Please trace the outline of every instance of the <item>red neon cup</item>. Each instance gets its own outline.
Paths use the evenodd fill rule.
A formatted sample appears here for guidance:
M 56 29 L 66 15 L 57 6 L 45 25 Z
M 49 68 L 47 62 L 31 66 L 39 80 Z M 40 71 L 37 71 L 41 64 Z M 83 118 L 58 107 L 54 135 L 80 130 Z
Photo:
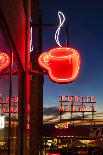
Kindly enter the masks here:
M 9 65 L 10 64 L 10 60 L 9 56 L 5 53 L 0 52 L 0 72 L 1 72 L 6 69 Z
M 77 77 L 79 73 L 80 67 L 80 55 L 78 51 L 74 49 L 65 47 L 61 47 L 63 48 L 55 48 L 51 50 L 40 55 L 38 61 L 41 67 L 48 71 L 48 74 L 51 79 L 55 82 L 63 83 L 70 82 L 74 81 Z

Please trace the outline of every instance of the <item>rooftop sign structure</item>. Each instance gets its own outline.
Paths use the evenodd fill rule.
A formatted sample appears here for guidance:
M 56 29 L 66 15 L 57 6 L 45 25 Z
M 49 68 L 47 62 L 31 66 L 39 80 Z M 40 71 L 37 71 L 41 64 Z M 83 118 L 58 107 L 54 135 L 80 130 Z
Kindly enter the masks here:
M 75 95 L 77 96 L 59 96 L 59 100 L 60 104 L 58 107 L 58 111 L 60 112 L 60 122 L 67 122 L 66 127 L 69 127 L 71 125 L 76 125 L 80 123 L 82 123 L 82 125 L 87 125 L 87 124 L 91 125 L 95 125 L 95 120 L 94 118 L 96 110 L 96 107 L 95 102 L 96 104 L 95 97 L 93 96 L 79 96 Z M 68 113 L 68 114 L 65 113 L 69 112 Z
M 62 102 L 61 103 L 59 107 L 59 111 L 74 112 L 96 112 L 96 107 L 94 103 L 96 103 L 95 101 L 95 97 L 93 96 L 89 96 L 91 97 L 87 96 L 86 97 L 80 96 L 60 96 L 60 101 L 58 102 Z M 65 102 L 67 103 L 68 101 L 68 104 L 65 104 Z

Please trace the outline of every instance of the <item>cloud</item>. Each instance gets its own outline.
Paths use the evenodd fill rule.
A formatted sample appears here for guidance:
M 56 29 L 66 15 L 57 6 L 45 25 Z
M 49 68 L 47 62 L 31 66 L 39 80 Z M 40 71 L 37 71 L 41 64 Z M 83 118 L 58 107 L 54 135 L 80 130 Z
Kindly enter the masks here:
M 49 116 L 50 115 L 55 116 L 59 116 L 59 111 L 57 107 L 48 107 L 50 108 L 44 107 L 43 110 L 43 115 Z
M 60 117 L 60 114 L 58 109 L 57 106 L 55 107 L 44 107 L 43 110 L 43 122 L 46 123 L 51 123 L 59 121 Z
M 43 110 L 43 120 L 44 124 L 47 123 L 56 123 L 60 121 L 60 113 L 57 106 L 53 106 L 55 107 L 44 107 Z M 103 124 L 103 112 L 98 112 L 100 113 L 95 112 L 94 115 L 95 123 L 98 124 Z M 63 112 L 62 115 L 62 120 L 69 122 L 71 118 L 71 113 L 69 112 Z M 82 123 L 83 123 L 82 118 L 83 120 L 83 113 L 75 113 L 77 112 L 73 113 L 73 118 L 77 120 Z M 84 112 L 84 115 L 85 123 L 88 122 L 90 122 L 90 119 L 92 119 L 92 113 L 90 112 Z

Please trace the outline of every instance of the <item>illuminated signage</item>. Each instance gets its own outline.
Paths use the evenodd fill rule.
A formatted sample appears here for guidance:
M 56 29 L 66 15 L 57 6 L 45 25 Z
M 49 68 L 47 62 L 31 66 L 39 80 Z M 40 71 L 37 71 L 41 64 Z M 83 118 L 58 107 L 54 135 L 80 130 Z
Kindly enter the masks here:
M 59 111 L 60 111 L 64 112 L 62 111 L 69 112 L 94 112 L 92 111 L 96 112 L 96 107 L 94 103 L 95 103 L 95 97 L 93 96 L 89 96 L 91 97 L 87 96 L 86 97 L 80 96 L 60 96 L 60 98 L 59 102 L 61 102 L 60 106 L 59 107 Z M 65 105 L 64 103 L 67 102 L 69 103 Z M 90 103 L 91 105 L 88 104 Z
M 10 112 L 13 113 L 17 113 L 18 111 L 18 106 L 11 106 L 10 108 Z M 9 113 L 9 107 L 5 106 L 2 106 L 1 108 L 1 112 L 5 113 Z
M 96 113 L 96 106 L 94 105 L 91 106 L 87 105 L 82 105 L 84 106 L 80 105 L 72 105 L 74 106 L 70 105 L 60 105 L 59 107 L 59 111 L 65 111 L 72 112 L 70 111 L 75 112 L 84 112 L 82 111 L 86 112 L 90 112 L 95 111 Z
M 0 97 L 0 112 L 3 113 L 9 113 L 9 97 Z M 12 113 L 17 113 L 18 111 L 18 98 L 19 97 L 15 96 L 11 98 L 11 102 L 10 111 Z
M 4 117 L 6 116 L 0 116 L 0 129 L 4 128 Z
M 30 33 L 31 31 L 30 36 L 30 52 L 34 51 L 33 50 L 33 46 L 32 39 L 32 27 L 29 29 L 31 30 Z
M 39 57 L 38 61 L 40 66 L 46 70 L 47 70 L 49 76 L 51 80 L 53 80 L 55 82 L 62 83 L 66 83 L 74 81 L 78 76 L 80 68 L 80 55 L 78 51 L 74 49 L 65 47 L 59 47 L 61 48 L 56 48 L 52 49 L 49 51 L 41 54 Z
M 10 59 L 8 55 L 5 53 L 0 52 L 0 72 L 7 68 L 8 67 L 10 63 Z
M 59 47 L 62 47 L 59 41 L 59 38 L 60 30 L 63 25 L 65 21 L 65 17 L 63 13 L 59 11 L 58 13 L 59 21 L 60 21 L 57 29 L 55 33 L 55 40 Z
M 5 103 L 3 104 L 8 103 L 9 103 L 9 97 L 0 97 L 0 104 L 3 103 L 1 104 Z M 16 96 L 12 97 L 11 98 L 11 102 L 14 103 L 18 102 L 18 97 Z
M 64 102 L 85 102 L 86 104 L 86 102 L 90 103 L 94 103 L 95 101 L 95 97 L 93 96 L 89 96 L 91 97 L 87 96 L 86 97 L 80 96 L 60 96 L 59 101 Z
M 72 48 L 66 47 L 62 47 L 59 41 L 59 36 L 60 30 L 63 25 L 65 21 L 65 17 L 63 13 L 59 11 L 58 13 L 59 19 L 59 24 L 55 34 L 55 38 L 57 45 L 58 43 L 59 48 L 54 48 L 48 51 L 41 54 L 38 59 L 38 62 L 41 67 L 46 70 L 50 78 L 53 82 L 62 83 L 68 83 L 73 81 L 77 79 L 80 69 L 80 53 L 76 50 Z

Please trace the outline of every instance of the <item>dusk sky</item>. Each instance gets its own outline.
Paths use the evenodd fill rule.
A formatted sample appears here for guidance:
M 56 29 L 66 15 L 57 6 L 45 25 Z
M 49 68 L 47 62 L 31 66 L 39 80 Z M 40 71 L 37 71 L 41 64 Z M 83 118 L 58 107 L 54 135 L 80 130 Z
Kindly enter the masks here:
M 58 11 L 59 11 L 63 12 L 66 18 L 64 25 L 68 22 L 69 36 L 69 47 L 77 49 L 80 53 L 81 57 L 81 66 L 80 73 L 76 81 L 72 83 L 66 84 L 58 84 L 54 83 L 49 79 L 47 75 L 45 76 L 44 87 L 44 107 L 49 108 L 53 107 L 57 107 L 59 104 L 59 96 L 63 95 L 67 95 L 67 96 L 71 95 L 88 96 L 94 96 L 96 97 L 96 101 L 97 113 L 101 113 L 101 117 L 103 114 L 103 2 L 99 0 L 100 1 L 78 0 L 79 1 L 73 0 L 39 0 L 40 2 L 40 7 L 42 11 L 43 21 L 43 23 L 48 24 L 59 24 Z M 58 46 L 55 41 L 54 37 L 56 29 L 57 28 L 46 28 L 44 29 L 43 30 L 43 51 L 47 51 L 52 48 L 58 47 Z M 59 39 L 62 46 L 65 46 L 65 40 L 66 36 L 65 33 L 65 29 L 61 28 Z M 48 118 L 50 118 L 49 116 L 48 114 Z

